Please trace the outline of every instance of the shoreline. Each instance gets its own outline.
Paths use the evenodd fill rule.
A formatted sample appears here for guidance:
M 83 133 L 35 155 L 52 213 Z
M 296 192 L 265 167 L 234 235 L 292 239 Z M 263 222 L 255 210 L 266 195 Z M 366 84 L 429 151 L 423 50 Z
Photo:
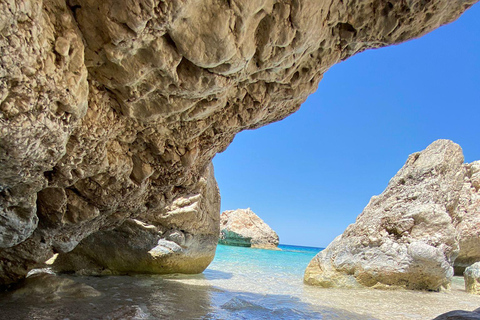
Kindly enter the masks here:
M 258 319 L 273 318 L 277 319 L 370 320 L 408 320 L 413 319 L 430 320 L 444 313 L 455 310 L 473 311 L 480 306 L 480 296 L 465 293 L 463 277 L 453 277 L 451 289 L 439 292 L 417 291 L 403 289 L 387 290 L 368 288 L 343 289 L 310 286 L 303 283 L 304 267 L 316 252 L 298 251 L 296 246 L 288 246 L 285 251 L 254 250 L 250 248 L 221 245 L 217 249 L 216 258 L 203 273 L 192 275 L 179 274 L 161 275 L 90 276 L 60 275 L 59 280 L 67 284 L 64 296 L 57 300 L 40 301 L 32 298 L 37 293 L 33 287 L 20 294 L 0 293 L 0 308 L 9 319 L 22 319 L 34 314 L 42 315 L 37 319 L 63 319 L 68 316 L 71 320 L 90 318 L 137 319 L 152 320 L 170 318 L 174 315 L 182 319 L 222 319 L 239 318 Z M 73 280 L 82 287 L 83 292 L 97 292 L 101 294 L 87 297 L 75 296 L 69 283 Z M 45 291 L 42 296 L 54 296 Z

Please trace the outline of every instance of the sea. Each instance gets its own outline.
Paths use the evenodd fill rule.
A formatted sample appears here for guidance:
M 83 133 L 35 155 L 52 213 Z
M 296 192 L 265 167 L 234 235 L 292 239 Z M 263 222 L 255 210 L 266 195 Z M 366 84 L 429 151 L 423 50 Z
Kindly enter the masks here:
M 100 293 L 97 297 L 64 296 L 46 300 L 34 292 L 25 294 L 0 293 L 0 319 L 42 319 L 63 320 L 92 319 L 118 320 L 145 319 L 331 319 L 432 319 L 439 314 L 456 309 L 471 310 L 480 307 L 480 297 L 466 294 L 463 288 L 463 279 L 455 278 L 451 290 L 443 292 L 418 292 L 403 290 L 384 291 L 371 289 L 327 289 L 305 285 L 303 281 L 303 272 L 310 261 L 322 248 L 280 245 L 278 250 L 271 250 L 219 245 L 213 263 L 200 275 L 152 275 L 106 276 L 101 277 L 60 275 L 92 287 Z

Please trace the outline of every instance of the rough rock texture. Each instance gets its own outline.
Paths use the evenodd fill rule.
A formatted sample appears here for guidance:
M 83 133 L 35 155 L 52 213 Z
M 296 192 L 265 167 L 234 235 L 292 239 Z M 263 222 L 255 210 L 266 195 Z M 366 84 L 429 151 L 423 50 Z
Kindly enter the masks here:
M 324 72 L 334 64 L 364 50 L 401 42 L 419 36 L 455 19 L 477 0 L 340 1 L 252 0 L 241 1 L 197 0 L 158 1 L 154 0 L 13 0 L 0 2 L 0 286 L 17 281 L 37 264 L 43 262 L 56 252 L 68 252 L 91 233 L 117 227 L 127 219 L 159 214 L 176 199 L 185 195 L 195 186 L 201 174 L 216 153 L 225 149 L 238 131 L 254 128 L 283 118 L 296 110 L 309 94 L 315 90 Z
M 480 262 L 477 262 L 466 268 L 464 273 L 465 285 L 465 290 L 469 293 L 476 294 L 480 294 Z
M 471 311 L 458 310 L 452 311 L 441 315 L 433 319 L 434 320 L 480 320 L 480 308 L 479 308 L 475 310 L 470 312 Z
M 465 268 L 480 260 L 480 161 L 476 161 L 465 165 L 466 172 L 465 181 L 460 198 L 456 218 L 456 227 L 459 239 L 460 251 L 458 257 L 454 260 L 455 274 L 462 275 Z
M 156 215 L 147 215 L 142 218 L 145 222 L 133 219 L 128 220 L 115 230 L 97 232 L 83 240 L 73 251 L 59 255 L 53 266 L 56 271 L 65 272 L 75 271 L 80 274 L 163 273 L 179 272 L 184 273 L 200 273 L 207 267 L 214 258 L 219 231 L 220 203 L 220 195 L 214 175 L 213 165 L 210 165 L 193 190 L 187 195 L 175 199 L 171 205 L 166 207 L 164 211 Z
M 448 140 L 437 140 L 423 151 L 410 155 L 405 165 L 390 181 L 386 189 L 381 195 L 373 197 L 355 223 L 351 225 L 324 250 L 311 261 L 305 272 L 305 283 L 330 287 L 340 286 L 345 287 L 363 286 L 374 287 L 400 287 L 412 289 L 438 290 L 449 285 L 453 272 L 453 262 L 459 251 L 459 245 L 455 235 L 454 221 L 456 216 L 456 211 L 465 176 L 462 150 L 458 145 Z
M 275 231 L 273 230 L 249 208 L 247 209 L 227 210 L 222 213 L 220 217 L 220 230 L 219 243 L 228 245 L 261 248 L 276 248 L 279 243 L 279 238 Z

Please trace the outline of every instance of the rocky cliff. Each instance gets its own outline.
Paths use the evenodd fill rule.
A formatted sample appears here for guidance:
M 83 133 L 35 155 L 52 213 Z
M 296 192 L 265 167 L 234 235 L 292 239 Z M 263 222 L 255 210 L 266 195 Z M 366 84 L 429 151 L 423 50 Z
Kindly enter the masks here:
M 276 232 L 273 230 L 259 217 L 249 208 L 247 209 L 227 210 L 222 213 L 220 217 L 220 230 L 219 243 L 228 245 L 261 248 L 272 249 L 277 248 L 279 243 L 279 238 Z
M 424 150 L 410 155 L 405 165 L 390 181 L 387 187 L 381 195 L 373 197 L 355 222 L 312 260 L 305 271 L 305 283 L 327 287 L 350 287 L 363 286 L 379 288 L 387 288 L 398 287 L 412 289 L 437 290 L 449 286 L 453 273 L 453 263 L 458 255 L 464 259 L 478 260 L 478 250 L 469 244 L 479 242 L 476 225 L 468 225 L 474 218 L 478 211 L 472 203 L 478 198 L 474 185 L 476 180 L 472 173 L 477 164 L 463 164 L 463 154 L 460 146 L 448 140 L 437 140 Z
M 142 222 L 144 217 L 159 215 L 175 200 L 190 193 L 215 154 L 225 149 L 239 131 L 258 127 L 283 118 L 295 111 L 310 93 L 315 90 L 324 72 L 334 64 L 364 50 L 401 42 L 419 36 L 455 19 L 477 0 L 340 1 L 252 0 L 245 1 L 191 0 L 160 1 L 152 0 L 15 0 L 0 2 L 0 286 L 14 282 L 23 277 L 29 269 L 49 258 L 52 254 L 69 252 L 83 239 L 97 231 L 113 229 L 132 217 Z

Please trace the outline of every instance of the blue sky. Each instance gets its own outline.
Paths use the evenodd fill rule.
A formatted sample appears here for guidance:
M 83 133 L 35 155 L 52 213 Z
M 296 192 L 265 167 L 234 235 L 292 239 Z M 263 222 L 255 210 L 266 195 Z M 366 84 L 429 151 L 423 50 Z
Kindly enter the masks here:
M 325 247 L 359 215 L 372 196 L 382 193 L 389 180 L 404 164 L 409 154 L 423 149 L 436 139 L 451 139 L 463 148 L 466 163 L 480 159 L 480 13 L 480 4 L 476 4 L 456 21 L 425 36 L 399 45 L 361 53 L 333 67 L 326 73 L 317 90 L 302 106 L 299 111 L 284 120 L 259 129 L 240 133 L 226 151 L 214 158 L 215 171 L 222 197 L 222 211 L 249 207 L 279 234 L 281 243 L 299 245 Z

